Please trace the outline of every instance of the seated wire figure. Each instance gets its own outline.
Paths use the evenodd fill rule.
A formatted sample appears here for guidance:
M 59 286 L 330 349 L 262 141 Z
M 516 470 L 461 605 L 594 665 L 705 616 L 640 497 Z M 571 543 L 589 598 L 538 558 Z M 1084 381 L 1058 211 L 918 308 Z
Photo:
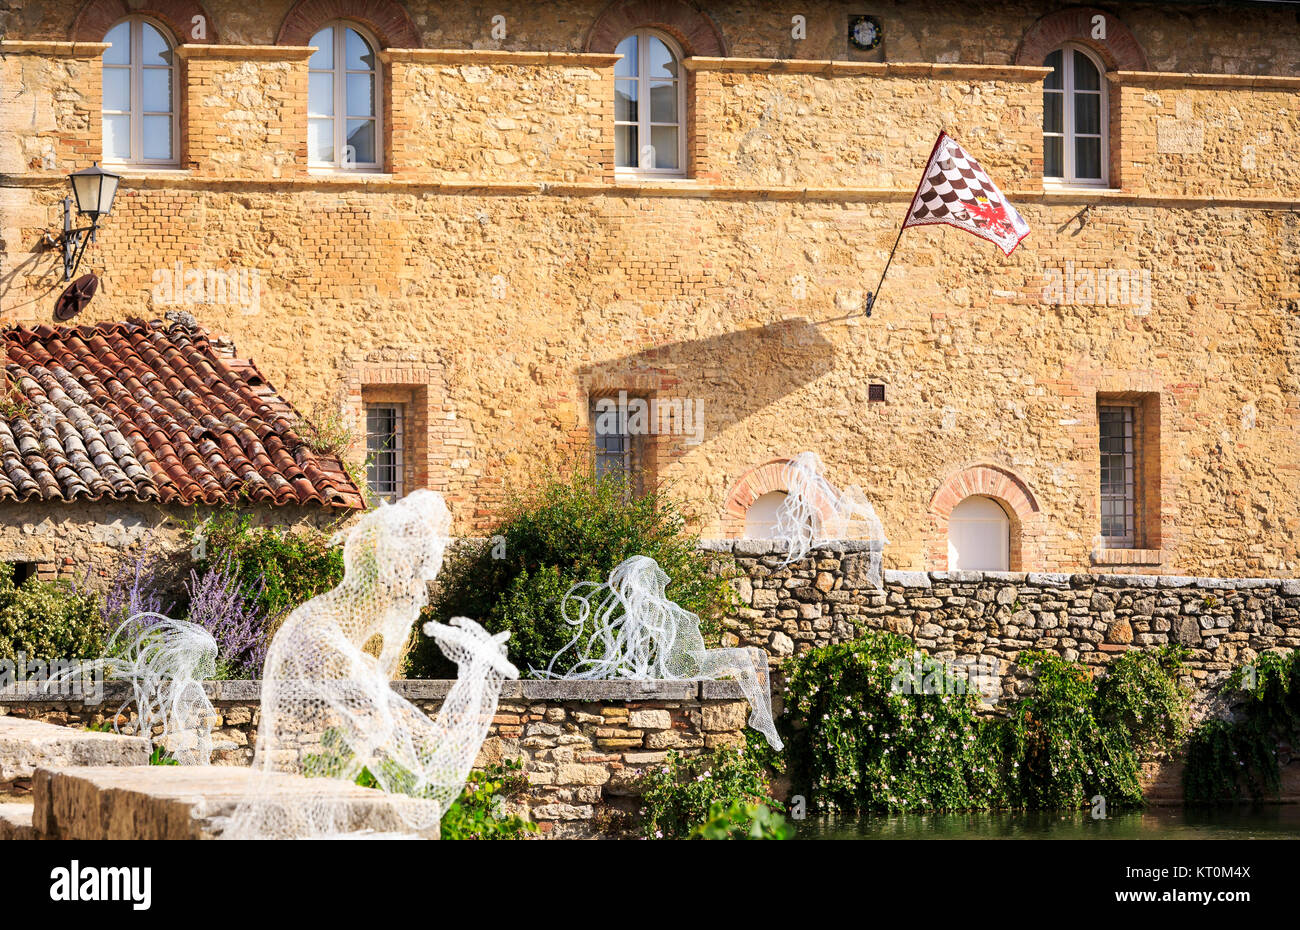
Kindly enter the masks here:
M 872 505 L 858 486 L 851 486 L 841 493 L 824 477 L 821 459 L 814 451 L 801 452 L 785 465 L 786 498 L 777 510 L 774 538 L 787 543 L 786 564 L 804 559 L 813 547 L 821 542 L 848 539 L 878 540 L 883 545 L 888 544 L 882 525 Z
M 751 706 L 749 725 L 763 734 L 775 749 L 783 748 L 772 717 L 767 657 L 757 648 L 706 649 L 699 627 L 699 618 L 671 601 L 665 593 L 670 579 L 653 558 L 635 555 L 614 568 L 606 584 L 583 582 L 569 589 L 561 606 L 565 623 L 578 628 L 576 636 L 555 655 L 544 672 L 532 670 L 543 677 L 571 679 L 682 680 L 735 678 Z M 576 661 L 568 672 L 560 676 L 553 671 L 557 660 L 589 635 L 585 644 L 575 650 Z
M 493 637 L 470 619 L 455 618 L 450 625 L 427 623 L 423 629 L 458 666 L 459 674 L 435 720 L 391 689 L 411 631 L 428 596 L 427 585 L 439 574 L 451 520 L 440 494 L 419 489 L 398 502 L 367 513 L 348 534 L 344 545 L 345 576 L 339 586 L 301 605 L 289 615 L 269 646 L 263 681 L 262 716 L 252 768 L 264 777 L 254 779 L 254 792 L 239 805 L 223 833 L 226 838 L 288 838 L 435 831 L 445 810 L 459 795 L 494 716 L 503 680 L 519 676 L 505 655 L 506 632 Z M 358 809 L 354 784 L 365 770 L 386 794 Z M 311 791 L 288 793 L 276 784 L 275 772 L 311 776 Z

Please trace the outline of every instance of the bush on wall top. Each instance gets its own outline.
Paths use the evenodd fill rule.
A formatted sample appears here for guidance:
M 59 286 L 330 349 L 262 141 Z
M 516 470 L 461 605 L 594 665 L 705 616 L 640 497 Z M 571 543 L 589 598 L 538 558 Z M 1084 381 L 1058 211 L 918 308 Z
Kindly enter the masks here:
M 423 618 L 444 622 L 461 615 L 476 619 L 491 632 L 510 630 L 509 657 L 522 671 L 530 667 L 543 669 L 576 632 L 561 617 L 561 601 L 571 586 L 579 582 L 604 582 L 613 568 L 632 554 L 653 557 L 672 580 L 666 592 L 680 606 L 700 616 L 705 639 L 717 637 L 718 621 L 732 601 L 729 582 L 710 573 L 711 558 L 697 549 L 697 538 L 686 532 L 686 517 L 680 503 L 662 494 L 631 495 L 623 483 L 613 478 L 598 478 L 588 469 L 577 469 L 571 477 L 551 482 L 532 495 L 511 500 L 507 516 L 488 539 L 465 544 L 448 553 L 433 599 Z M 419 636 L 409 659 L 409 677 L 455 677 L 455 670 L 428 637 Z M 576 649 L 568 651 L 554 670 L 562 674 Z
M 16 659 L 21 653 L 28 660 L 77 659 L 97 658 L 103 653 L 107 631 L 101 618 L 100 599 L 92 594 L 82 593 L 66 582 L 47 582 L 31 579 L 20 585 L 14 585 L 13 565 L 0 564 L 0 658 Z

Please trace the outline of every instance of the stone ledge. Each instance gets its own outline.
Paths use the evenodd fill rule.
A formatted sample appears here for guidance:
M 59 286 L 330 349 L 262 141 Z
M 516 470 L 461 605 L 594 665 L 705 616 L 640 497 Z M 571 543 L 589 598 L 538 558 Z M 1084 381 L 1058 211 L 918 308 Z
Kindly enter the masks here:
M 1177 87 L 1217 87 L 1265 90 L 1300 90 L 1300 77 L 1286 75 L 1202 73 L 1185 72 L 1110 71 L 1105 76 L 1111 82 L 1122 85 Z
M 110 47 L 110 43 L 41 41 L 0 40 L 0 55 L 11 54 L 22 54 L 45 55 L 72 58 L 100 58 L 105 50 Z
M 147 738 L 76 729 L 19 717 L 3 716 L 0 720 L 0 782 L 32 777 L 38 768 L 54 766 L 91 766 L 115 767 L 147 765 L 151 751 L 151 742 Z
M 398 828 L 389 794 L 330 779 L 310 779 L 295 775 L 262 772 L 236 766 L 141 766 L 109 768 L 92 767 L 38 768 L 33 781 L 32 827 L 41 838 L 94 840 L 129 839 L 160 840 L 216 839 L 225 831 L 225 820 L 241 802 L 256 792 L 279 798 L 314 800 L 327 788 L 331 800 L 346 806 L 352 829 L 389 833 Z
M 317 49 L 311 46 L 245 45 L 195 44 L 182 44 L 174 49 L 176 56 L 183 60 L 202 59 L 265 60 L 306 61 Z
M 927 62 L 867 62 L 820 59 L 783 59 L 693 56 L 683 59 L 683 66 L 687 71 L 801 73 L 833 77 L 930 78 L 953 80 L 1000 80 L 1016 83 L 1033 83 L 1043 80 L 1052 70 L 1041 66 L 971 64 Z
M 578 701 L 692 701 L 700 699 L 725 699 L 731 697 L 730 693 L 721 694 L 716 698 L 705 695 L 704 689 L 718 682 L 695 680 L 605 681 L 524 679 L 503 682 L 501 700 Z M 103 708 L 106 714 L 112 714 L 121 703 L 132 698 L 131 686 L 126 682 L 106 682 L 99 705 L 88 703 L 80 696 L 47 692 L 36 683 L 20 683 L 0 692 L 0 703 L 72 703 Z M 203 682 L 206 694 L 213 702 L 258 702 L 261 697 L 262 682 L 258 680 Z M 401 679 L 393 682 L 393 690 L 404 698 L 416 700 L 442 700 L 454 685 L 455 680 Z M 0 721 L 18 719 L 0 716 Z M 113 736 L 113 734 L 92 734 L 98 736 Z
M 515 65 L 530 66 L 583 67 L 599 69 L 613 68 L 622 56 L 617 54 L 477 49 L 390 48 L 379 51 L 380 60 L 386 62 L 407 62 L 421 64 Z
M 706 551 L 723 552 L 749 556 L 776 554 L 782 554 L 788 552 L 788 544 L 781 540 L 735 538 L 699 539 L 699 548 Z M 841 553 L 849 553 L 883 551 L 884 546 L 883 542 L 876 540 L 844 539 L 846 540 L 831 540 L 814 547 L 810 552 Z

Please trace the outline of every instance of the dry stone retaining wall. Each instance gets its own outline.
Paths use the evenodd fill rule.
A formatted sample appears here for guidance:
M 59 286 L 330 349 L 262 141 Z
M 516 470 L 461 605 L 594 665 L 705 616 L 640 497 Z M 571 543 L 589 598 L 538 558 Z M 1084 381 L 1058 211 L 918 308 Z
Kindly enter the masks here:
M 775 665 L 796 652 L 853 638 L 862 630 L 887 630 L 913 639 L 924 652 L 950 661 L 965 656 L 993 656 L 1001 666 L 1004 697 L 1010 697 L 1017 681 L 1010 664 L 1023 649 L 1045 649 L 1090 666 L 1102 666 L 1124 651 L 1176 643 L 1190 648 L 1189 672 L 1201 698 L 1233 668 L 1251 661 L 1262 651 L 1300 648 L 1300 580 L 1260 578 L 1232 579 L 1177 576 L 954 571 L 934 572 L 878 571 L 879 555 L 863 542 L 830 543 L 788 566 L 779 544 L 764 540 L 723 540 L 703 543 L 708 549 L 734 558 L 740 605 L 724 623 L 726 641 L 765 648 Z
M 670 749 L 691 755 L 707 749 L 742 744 L 749 709 L 733 682 L 556 682 L 526 681 L 506 683 L 493 725 L 476 762 L 479 766 L 522 758 L 529 785 L 512 810 L 539 823 L 543 835 L 567 838 L 589 837 L 627 823 L 621 816 L 637 811 L 637 782 L 641 770 L 664 761 Z M 207 682 L 206 687 L 220 718 L 214 736 L 214 762 L 219 765 L 247 765 L 251 760 L 260 718 L 260 681 Z M 56 701 L 30 691 L 0 695 L 0 717 L 10 715 L 72 726 L 98 724 L 111 717 L 130 693 L 118 683 L 109 683 L 102 704 L 87 705 L 79 701 Z M 393 688 L 432 717 L 438 712 L 452 681 L 399 681 Z

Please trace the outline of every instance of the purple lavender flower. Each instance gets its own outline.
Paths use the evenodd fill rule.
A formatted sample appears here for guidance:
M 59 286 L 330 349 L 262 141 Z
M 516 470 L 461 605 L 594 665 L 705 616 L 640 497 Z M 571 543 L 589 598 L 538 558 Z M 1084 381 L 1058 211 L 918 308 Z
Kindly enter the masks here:
M 257 590 L 246 596 L 228 559 L 219 565 L 210 565 L 202 575 L 192 569 L 186 587 L 190 600 L 188 620 L 206 629 L 212 634 L 218 645 L 218 663 L 232 675 L 255 677 L 260 673 L 265 658 L 268 618 L 257 602 L 264 582 L 259 578 Z
M 122 562 L 111 586 L 100 606 L 100 615 L 105 628 L 111 633 L 130 617 L 143 612 L 166 614 L 174 607 L 174 602 L 164 602 L 164 596 L 156 573 L 161 559 L 150 551 L 146 544 L 133 564 Z

